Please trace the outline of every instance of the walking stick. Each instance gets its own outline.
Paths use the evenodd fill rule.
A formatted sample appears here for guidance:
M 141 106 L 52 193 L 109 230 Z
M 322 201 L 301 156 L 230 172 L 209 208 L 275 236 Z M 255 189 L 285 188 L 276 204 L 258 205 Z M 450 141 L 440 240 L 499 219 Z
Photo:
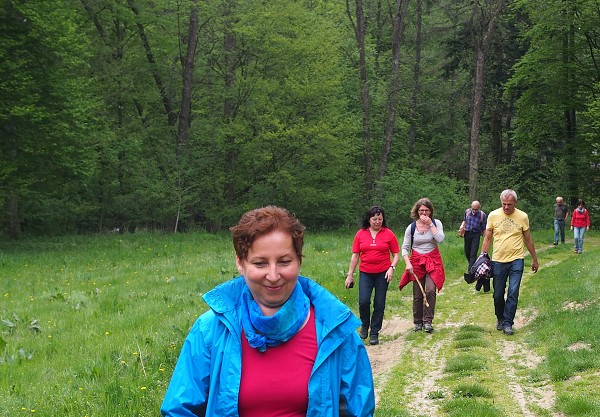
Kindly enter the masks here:
M 415 271 L 411 271 L 420 288 L 424 298 L 424 303 L 426 307 L 429 307 L 429 304 L 426 298 L 426 294 L 424 289 L 418 277 L 414 272 Z

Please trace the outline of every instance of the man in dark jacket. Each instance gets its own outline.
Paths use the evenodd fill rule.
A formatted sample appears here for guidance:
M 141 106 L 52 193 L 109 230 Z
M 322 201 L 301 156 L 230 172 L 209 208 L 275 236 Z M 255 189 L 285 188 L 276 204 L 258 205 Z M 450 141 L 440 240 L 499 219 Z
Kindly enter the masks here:
M 565 224 L 570 214 L 569 207 L 563 202 L 563 198 L 559 196 L 556 199 L 556 203 L 554 206 L 554 245 L 558 245 L 559 236 L 563 245 L 565 242 Z
M 471 204 L 471 208 L 465 211 L 463 219 L 459 229 L 459 235 L 464 236 L 464 250 L 465 256 L 468 262 L 468 271 L 471 268 L 478 256 L 479 247 L 480 243 L 480 239 L 484 232 L 486 227 L 487 216 L 481 209 L 480 201 L 473 201 Z

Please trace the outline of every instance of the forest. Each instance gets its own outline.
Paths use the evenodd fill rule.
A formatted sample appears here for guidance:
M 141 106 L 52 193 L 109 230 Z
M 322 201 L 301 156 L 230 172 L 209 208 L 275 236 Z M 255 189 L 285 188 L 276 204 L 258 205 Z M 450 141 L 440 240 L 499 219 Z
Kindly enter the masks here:
M 479 199 L 485 212 L 498 207 L 500 191 L 511 187 L 519 193 L 519 208 L 528 212 L 535 228 L 551 228 L 554 198 L 560 194 L 572 207 L 579 197 L 586 201 L 593 223 L 600 211 L 600 0 L 244 0 L 38 0 L 32 1 L 0 0 L 0 205 L 0 238 L 15 239 L 30 235 L 152 230 L 171 232 L 224 230 L 250 208 L 273 203 L 290 209 L 313 231 L 355 227 L 368 205 L 382 204 L 393 227 L 406 225 L 412 203 L 424 195 L 432 199 L 439 219 L 458 228 L 462 212 L 472 199 Z

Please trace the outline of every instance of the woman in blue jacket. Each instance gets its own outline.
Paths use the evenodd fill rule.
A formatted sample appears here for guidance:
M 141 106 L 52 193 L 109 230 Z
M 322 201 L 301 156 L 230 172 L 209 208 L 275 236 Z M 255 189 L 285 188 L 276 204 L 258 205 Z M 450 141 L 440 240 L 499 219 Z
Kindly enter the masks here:
M 245 213 L 238 224 L 231 228 L 236 255 L 236 263 L 240 276 L 217 287 L 203 296 L 210 309 L 196 321 L 185 341 L 161 408 L 162 415 L 171 417 L 204 416 L 268 417 L 273 416 L 372 416 L 374 412 L 374 392 L 371 368 L 365 347 L 355 331 L 360 322 L 345 305 L 325 289 L 309 279 L 299 276 L 305 227 L 285 209 L 269 206 Z

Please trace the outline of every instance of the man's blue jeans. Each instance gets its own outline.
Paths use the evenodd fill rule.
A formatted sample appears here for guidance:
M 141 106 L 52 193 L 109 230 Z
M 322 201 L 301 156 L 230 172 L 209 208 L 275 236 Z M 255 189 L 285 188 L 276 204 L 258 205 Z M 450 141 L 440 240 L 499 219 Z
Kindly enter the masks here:
M 565 220 L 555 219 L 554 220 L 554 243 L 558 244 L 559 240 L 559 236 L 562 243 L 566 242 L 565 241 Z
M 361 271 L 359 277 L 359 313 L 363 328 L 371 328 L 371 334 L 378 334 L 381 329 L 386 302 L 386 297 L 389 284 L 385 278 L 386 271 L 379 273 L 366 273 Z M 374 288 L 375 292 L 373 302 L 374 305 L 372 317 L 370 312 L 371 296 Z
M 524 259 L 517 259 L 513 261 L 504 263 L 492 261 L 493 279 L 493 286 L 494 290 L 493 295 L 495 311 L 497 321 L 504 326 L 513 325 L 518 303 L 520 284 L 524 269 Z M 508 291 L 505 300 L 505 293 L 508 281 Z

